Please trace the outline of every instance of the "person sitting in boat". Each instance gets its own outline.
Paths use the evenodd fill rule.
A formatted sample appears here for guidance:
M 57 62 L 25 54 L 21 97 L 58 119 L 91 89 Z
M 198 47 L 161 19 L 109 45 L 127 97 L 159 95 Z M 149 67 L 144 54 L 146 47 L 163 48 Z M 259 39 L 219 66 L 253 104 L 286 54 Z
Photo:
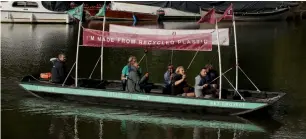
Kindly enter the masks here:
M 214 85 L 215 84 L 209 84 L 211 83 L 207 80 L 208 78 L 207 79 L 208 74 L 207 76 L 208 69 L 206 68 L 202 68 L 199 75 L 195 77 L 195 87 L 194 85 L 195 91 L 195 96 L 198 97 L 203 97 L 204 95 L 204 98 L 212 98 L 212 95 L 216 93 L 216 89 Z
M 171 82 L 173 75 L 174 68 L 172 64 L 169 64 L 168 67 L 167 71 L 165 72 L 164 77 L 165 88 L 164 92 L 167 93 L 171 93 Z
M 66 55 L 62 53 L 58 55 L 58 58 L 51 58 L 50 61 L 53 62 L 53 66 L 51 70 L 51 81 L 54 83 L 62 84 L 65 80 L 67 76 L 66 65 L 65 66 L 66 59 Z M 67 79 L 67 80 L 65 84 L 72 84 L 72 80 L 74 79 L 71 78 Z
M 175 75 L 173 75 L 172 82 L 172 87 L 171 94 L 174 95 L 180 95 L 185 96 L 192 97 L 194 96 L 194 92 L 193 91 L 192 93 L 190 88 L 191 88 L 188 84 L 186 80 L 187 75 L 185 73 L 184 67 L 182 66 L 180 66 L 176 68 Z
M 217 84 L 217 80 L 216 79 L 218 76 L 218 74 L 216 70 L 214 70 L 212 65 L 211 64 L 207 64 L 205 67 L 207 70 L 207 76 L 206 77 L 207 81 L 211 83 L 212 84 L 218 85 Z
M 142 77 L 141 78 L 141 74 L 139 70 L 138 71 L 139 67 L 139 66 L 137 62 L 134 62 L 134 63 L 130 65 L 128 76 L 126 77 L 127 79 L 126 91 L 129 92 L 145 92 L 143 87 L 147 82 L 149 78 L 149 73 L 147 73 Z
M 133 65 L 136 61 L 137 63 L 137 60 L 135 56 L 130 56 L 128 60 L 128 64 L 123 67 L 121 77 L 122 85 L 123 87 L 123 91 L 125 91 L 126 87 L 127 76 L 129 75 L 129 70 L 132 64 Z M 141 74 L 141 70 L 142 69 L 138 68 L 139 73 Z

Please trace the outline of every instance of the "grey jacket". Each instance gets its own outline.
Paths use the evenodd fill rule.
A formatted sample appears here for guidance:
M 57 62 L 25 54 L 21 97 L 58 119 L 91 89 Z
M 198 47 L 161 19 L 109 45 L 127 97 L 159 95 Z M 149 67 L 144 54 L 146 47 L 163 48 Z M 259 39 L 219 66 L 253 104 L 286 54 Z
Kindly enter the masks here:
M 131 66 L 129 70 L 129 74 L 127 78 L 127 82 L 126 91 L 129 92 L 143 92 L 140 87 L 140 84 L 145 83 L 148 79 L 148 78 L 144 76 L 141 79 L 141 74 L 138 72 L 136 67 L 132 66 Z

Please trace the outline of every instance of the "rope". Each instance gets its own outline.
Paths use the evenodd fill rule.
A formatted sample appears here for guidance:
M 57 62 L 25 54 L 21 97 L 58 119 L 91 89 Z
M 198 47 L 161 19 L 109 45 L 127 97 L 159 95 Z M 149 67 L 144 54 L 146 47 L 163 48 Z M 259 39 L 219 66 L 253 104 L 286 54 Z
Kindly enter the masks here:
M 148 64 L 147 55 L 146 58 L 146 67 L 147 73 L 149 71 L 148 68 Z
M 247 78 L 257 90 L 259 92 L 261 92 L 257 87 L 247 75 L 240 67 L 240 66 L 237 65 L 238 67 Z
M 223 75 L 228 82 L 234 90 L 238 93 L 241 98 L 241 99 L 245 101 L 245 100 L 235 87 L 233 85 L 225 75 Z
M 70 75 L 71 72 L 76 64 L 76 62 L 75 62 L 69 72 L 64 81 L 62 85 L 63 87 L 65 84 L 65 83 Z
M 92 75 L 96 68 L 100 60 L 102 55 L 101 54 L 97 61 L 89 77 L 90 80 L 92 76 Z
M 142 57 L 138 63 L 139 64 L 140 64 L 144 57 L 148 55 L 147 54 L 148 50 L 146 49 L 145 48 L 144 53 L 145 53 Z
M 171 55 L 170 64 L 173 64 L 173 58 L 174 50 L 172 50 Z
M 228 72 L 233 69 L 233 67 L 231 68 L 226 71 L 221 75 L 216 78 L 209 83 L 210 84 L 219 78 L 223 75 L 224 75 Z
M 189 69 L 195 58 L 199 51 L 197 51 L 194 56 L 190 63 L 189 64 L 187 68 L 187 71 Z
M 145 56 L 146 56 L 146 53 L 145 53 L 140 60 L 138 64 L 140 64 Z

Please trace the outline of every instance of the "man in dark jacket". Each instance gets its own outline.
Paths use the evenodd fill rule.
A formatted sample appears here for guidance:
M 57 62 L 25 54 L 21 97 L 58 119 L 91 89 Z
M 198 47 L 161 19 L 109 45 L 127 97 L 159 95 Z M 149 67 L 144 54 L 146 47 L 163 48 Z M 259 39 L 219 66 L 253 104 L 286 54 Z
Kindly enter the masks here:
M 137 62 L 136 62 L 132 65 L 131 66 L 129 70 L 129 73 L 127 77 L 127 82 L 126 91 L 129 92 L 145 92 L 141 89 L 141 85 L 147 82 L 148 80 L 148 78 L 149 74 L 147 73 L 142 77 L 141 78 L 141 74 L 138 69 L 139 67 Z
M 219 76 L 216 70 L 214 70 L 212 65 L 211 64 L 207 64 L 205 67 L 207 70 L 207 74 L 206 79 L 210 84 L 214 84 L 214 86 L 216 86 L 218 82 L 218 80 L 214 80 Z
M 51 74 L 51 79 L 53 83 L 55 83 L 62 84 L 64 81 L 67 75 L 66 68 L 65 64 L 66 58 L 65 54 L 59 54 L 57 59 L 51 59 L 53 63 L 53 66 L 51 72 L 52 76 Z

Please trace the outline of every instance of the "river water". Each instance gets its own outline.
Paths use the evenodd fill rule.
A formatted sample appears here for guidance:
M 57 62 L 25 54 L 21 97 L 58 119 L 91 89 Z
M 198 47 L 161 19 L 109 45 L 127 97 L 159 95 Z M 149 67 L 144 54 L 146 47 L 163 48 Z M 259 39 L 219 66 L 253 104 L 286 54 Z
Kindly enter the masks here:
M 68 67 L 72 66 L 75 60 L 77 25 L 55 25 L 1 24 L 1 127 L 1 138 L 7 139 L 32 138 L 30 139 L 53 138 L 62 139 L 66 138 L 83 139 L 100 138 L 107 139 L 113 138 L 120 139 L 126 138 L 131 139 L 141 138 L 160 139 L 188 139 L 192 138 L 219 139 L 241 139 L 245 138 L 252 139 L 260 138 L 265 139 L 306 139 L 306 85 L 305 81 L 306 73 L 306 21 L 294 23 L 281 22 L 243 23 L 237 23 L 237 37 L 240 66 L 261 90 L 287 92 L 285 98 L 277 105 L 277 109 L 271 117 L 244 119 L 233 117 L 207 116 L 191 115 L 183 113 L 174 114 L 111 108 L 67 102 L 54 102 L 38 99 L 33 97 L 19 87 L 17 83 L 25 74 L 48 72 L 51 67 L 50 58 L 55 56 L 60 52 L 65 52 L 68 57 Z M 119 79 L 122 66 L 126 64 L 128 55 L 134 55 L 140 59 L 144 53 L 142 49 L 105 48 L 104 67 L 104 79 Z M 171 58 L 171 51 L 155 51 L 148 51 L 148 55 L 141 64 L 143 70 L 151 72 L 151 82 L 162 82 L 164 72 Z M 100 48 L 86 48 L 80 47 L 79 76 L 88 77 L 100 55 Z M 217 49 L 214 45 L 212 52 L 199 52 L 188 70 L 188 79 L 193 83 L 193 78 L 206 63 L 212 63 L 217 68 L 218 62 Z M 215 28 L 204 24 L 198 25 L 193 22 L 164 22 L 163 24 L 149 23 L 137 23 L 138 27 L 173 29 L 198 29 Z M 221 23 L 218 28 L 230 28 L 231 41 L 229 47 L 222 47 L 222 67 L 224 71 L 230 68 L 235 62 L 233 31 L 230 23 Z M 188 66 L 195 52 L 174 51 L 173 58 L 173 65 L 179 65 Z M 239 88 L 254 89 L 253 85 L 239 72 Z M 86 26 L 96 29 L 102 29 L 102 23 L 94 23 Z M 100 64 L 92 76 L 100 79 Z M 234 70 L 226 75 L 230 80 L 234 82 Z M 131 26 L 134 23 L 128 22 L 124 23 L 113 23 Z M 225 80 L 224 87 L 230 87 Z

